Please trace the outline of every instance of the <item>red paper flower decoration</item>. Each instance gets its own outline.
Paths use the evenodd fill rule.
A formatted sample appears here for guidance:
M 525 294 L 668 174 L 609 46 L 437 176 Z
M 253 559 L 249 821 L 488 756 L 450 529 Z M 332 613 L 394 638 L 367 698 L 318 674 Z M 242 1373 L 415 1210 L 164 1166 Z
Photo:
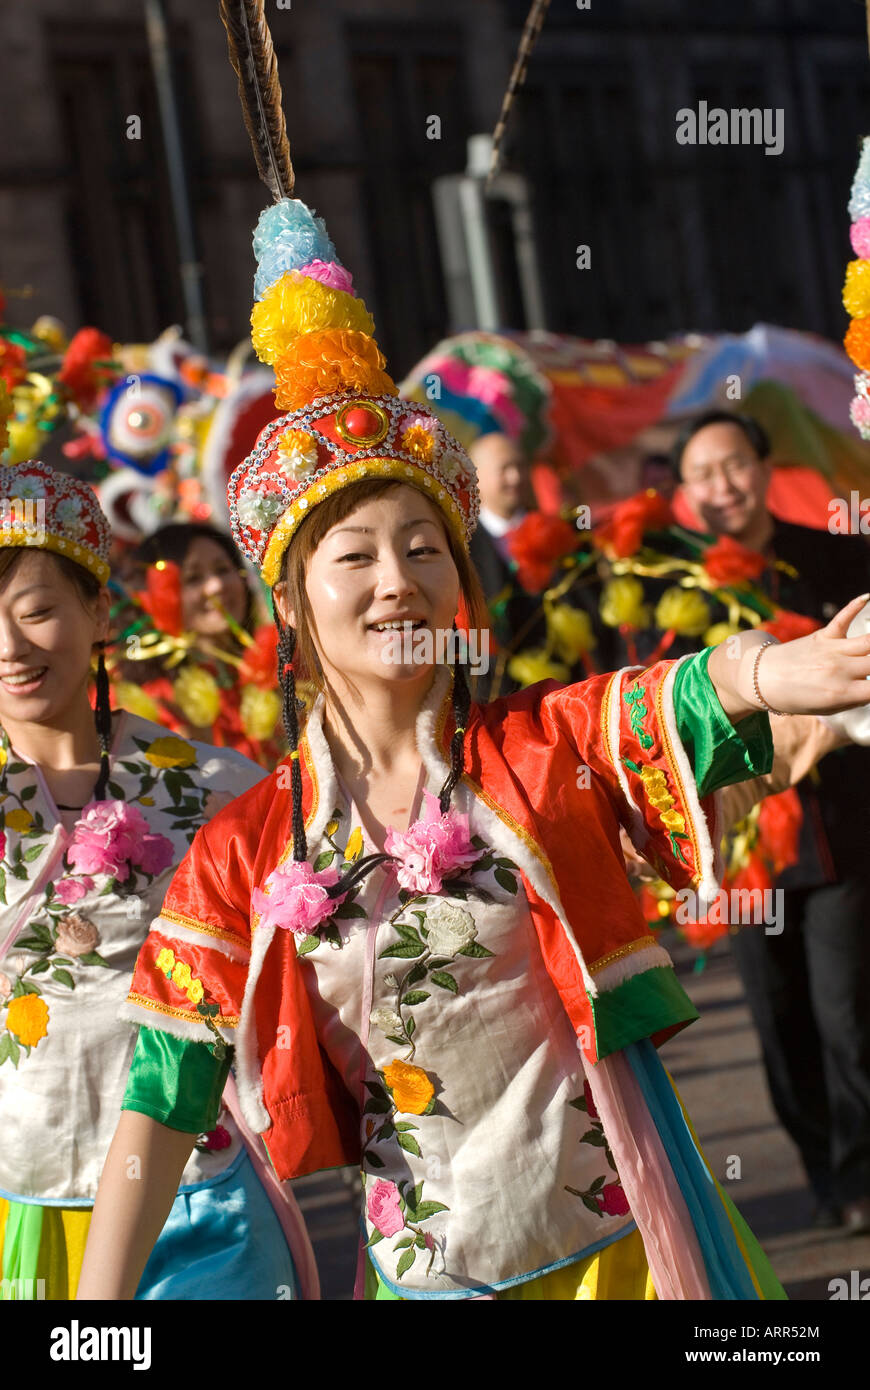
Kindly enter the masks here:
M 178 565 L 170 561 L 162 561 L 148 567 L 146 578 L 146 590 L 136 595 L 141 607 L 149 614 L 158 630 L 171 636 L 179 636 L 183 630 L 180 571 Z
M 239 673 L 241 684 L 253 684 L 263 689 L 274 688 L 277 677 L 277 632 L 274 626 L 265 623 L 257 629 L 254 635 L 254 644 L 246 648 Z
M 509 534 L 508 543 L 510 553 L 517 566 L 517 577 L 522 587 L 533 594 L 539 592 L 547 586 L 559 559 L 575 550 L 578 543 L 577 531 L 571 524 L 556 517 L 539 512 L 532 512 Z
M 17 344 L 0 339 L 0 377 L 9 392 L 26 377 L 26 354 L 23 348 Z
M 86 410 L 92 408 L 99 394 L 115 374 L 113 368 L 96 364 L 100 361 L 111 360 L 113 353 L 112 340 L 98 329 L 86 326 L 74 335 L 65 352 L 58 380 L 71 394 L 79 406 Z
M 729 536 L 722 536 L 706 550 L 702 558 L 702 565 L 707 573 L 717 584 L 728 585 L 737 584 L 757 578 L 764 570 L 766 563 L 764 556 L 744 546 Z
M 651 489 L 637 494 L 616 506 L 607 521 L 598 527 L 593 534 L 593 539 L 598 545 L 611 551 L 617 558 L 624 558 L 635 553 L 640 546 L 644 533 L 649 530 L 663 529 L 675 523 L 675 519 L 671 506 L 661 495 Z

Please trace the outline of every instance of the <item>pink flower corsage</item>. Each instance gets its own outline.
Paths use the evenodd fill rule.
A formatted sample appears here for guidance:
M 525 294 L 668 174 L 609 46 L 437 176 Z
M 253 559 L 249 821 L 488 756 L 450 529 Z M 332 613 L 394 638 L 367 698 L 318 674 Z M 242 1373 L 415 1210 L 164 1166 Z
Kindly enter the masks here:
M 324 921 L 332 915 L 347 895 L 329 897 L 326 890 L 337 882 L 339 877 L 337 869 L 330 867 L 317 872 L 308 861 L 291 861 L 286 865 L 275 869 L 266 880 L 265 891 L 254 889 L 252 893 L 252 905 L 260 915 L 260 926 L 275 926 L 290 930 L 303 937 L 312 933 Z
M 157 875 L 171 864 L 174 856 L 172 842 L 163 835 L 151 833 L 149 823 L 138 809 L 120 800 L 89 803 L 74 826 L 71 844 L 67 852 L 67 859 L 71 867 L 80 874 L 87 875 L 104 873 L 122 882 L 129 878 L 131 869 L 139 869 L 152 876 Z
M 424 794 L 424 807 L 421 817 L 404 832 L 388 831 L 385 840 L 384 850 L 398 860 L 397 873 L 399 884 L 408 891 L 419 893 L 439 893 L 444 878 L 475 863 L 481 853 L 471 843 L 467 816 L 452 809 L 441 815 L 438 797 L 426 790 Z

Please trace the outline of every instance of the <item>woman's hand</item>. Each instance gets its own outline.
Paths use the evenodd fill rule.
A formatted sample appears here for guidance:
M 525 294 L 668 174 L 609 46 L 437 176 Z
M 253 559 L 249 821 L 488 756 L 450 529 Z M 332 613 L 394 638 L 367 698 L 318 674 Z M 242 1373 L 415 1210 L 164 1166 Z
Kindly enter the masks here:
M 769 707 L 784 713 L 822 715 L 860 707 L 870 702 L 870 635 L 846 637 L 849 626 L 870 597 L 865 594 L 851 601 L 823 628 L 786 644 L 773 643 L 757 658 L 757 647 L 768 639 L 763 632 L 755 631 L 728 639 L 711 653 L 708 670 L 724 711 L 734 723 L 763 708 L 755 692 L 752 670 L 756 669 L 758 689 Z

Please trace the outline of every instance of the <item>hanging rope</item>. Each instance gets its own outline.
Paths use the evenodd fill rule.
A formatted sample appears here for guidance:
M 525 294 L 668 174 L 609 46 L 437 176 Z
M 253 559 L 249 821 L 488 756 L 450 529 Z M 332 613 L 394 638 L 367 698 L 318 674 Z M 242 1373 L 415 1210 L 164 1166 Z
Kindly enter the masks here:
M 516 59 L 507 84 L 498 121 L 494 131 L 492 157 L 486 184 L 487 191 L 500 167 L 500 151 L 510 111 L 516 94 L 522 86 L 526 78 L 528 63 L 544 23 L 550 0 L 533 0 L 521 37 Z M 868 25 L 870 25 L 870 0 L 867 0 L 868 10 Z

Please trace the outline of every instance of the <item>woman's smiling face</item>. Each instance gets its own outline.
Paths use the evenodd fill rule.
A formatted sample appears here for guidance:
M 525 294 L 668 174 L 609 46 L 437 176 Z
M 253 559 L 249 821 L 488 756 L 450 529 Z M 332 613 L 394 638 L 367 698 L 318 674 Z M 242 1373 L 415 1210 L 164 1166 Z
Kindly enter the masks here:
M 362 504 L 325 534 L 311 557 L 306 574 L 306 591 L 313 621 L 313 637 L 326 679 L 333 683 L 345 676 L 357 687 L 370 682 L 425 682 L 431 673 L 433 660 L 419 660 L 426 639 L 415 637 L 404 644 L 399 658 L 414 652 L 415 660 L 396 659 L 401 634 L 427 628 L 434 638 L 438 630 L 451 630 L 461 589 L 439 510 L 417 489 L 403 484 L 370 501 Z M 275 586 L 280 615 L 295 628 L 297 615 L 285 606 L 284 586 Z M 402 624 L 398 631 L 382 626 L 389 623 Z
M 93 645 L 108 635 L 109 597 L 104 588 L 93 601 L 86 601 L 49 552 L 28 550 L 0 580 L 0 723 L 34 723 L 63 726 L 65 713 L 86 689 Z

